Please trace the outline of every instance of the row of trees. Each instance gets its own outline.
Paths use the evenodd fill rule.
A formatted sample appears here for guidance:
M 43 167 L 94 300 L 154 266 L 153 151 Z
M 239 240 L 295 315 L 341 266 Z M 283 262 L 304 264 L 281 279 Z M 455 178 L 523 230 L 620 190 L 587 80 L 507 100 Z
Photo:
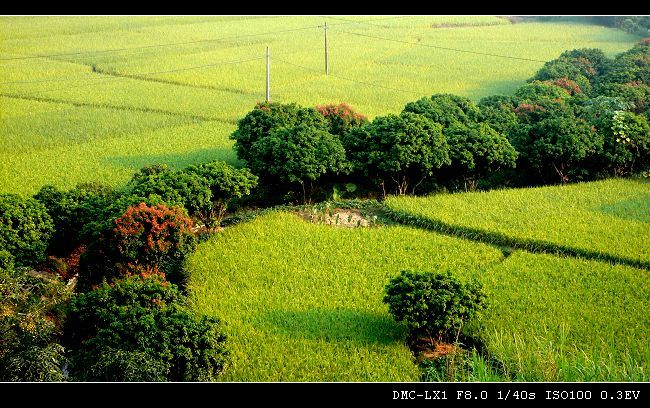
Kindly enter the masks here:
M 320 106 L 315 109 L 292 104 L 260 103 L 240 121 L 232 136 L 237 154 L 257 177 L 268 196 L 280 195 L 282 199 L 309 199 L 315 192 L 321 194 L 334 184 L 349 182 L 398 194 L 428 192 L 441 187 L 472 190 L 482 186 L 525 185 L 593 179 L 609 176 L 627 175 L 647 169 L 650 164 L 650 127 L 647 122 L 650 105 L 650 41 L 646 40 L 611 60 L 598 49 L 584 49 L 565 52 L 557 59 L 546 63 L 534 77 L 511 96 L 489 96 L 474 104 L 470 99 L 448 94 L 438 94 L 407 104 L 399 115 L 380 116 L 371 121 L 345 104 Z

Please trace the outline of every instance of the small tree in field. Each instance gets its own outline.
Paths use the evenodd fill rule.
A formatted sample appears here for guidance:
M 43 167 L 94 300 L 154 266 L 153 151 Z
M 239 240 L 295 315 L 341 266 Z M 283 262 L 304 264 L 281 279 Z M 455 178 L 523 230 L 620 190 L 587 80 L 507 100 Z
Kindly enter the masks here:
M 284 127 L 291 127 L 295 125 L 300 124 L 325 130 L 328 130 L 328 123 L 326 119 L 313 108 L 303 108 L 296 104 L 285 104 L 264 102 L 266 103 L 258 103 L 253 110 L 248 113 L 245 117 L 239 120 L 237 129 L 232 133 L 231 138 L 235 141 L 234 148 L 237 154 L 238 158 L 250 162 L 253 158 L 251 155 L 251 148 L 258 141 L 269 135 L 272 130 Z
M 391 279 L 385 289 L 384 303 L 388 303 L 389 311 L 397 321 L 404 321 L 413 337 L 424 334 L 428 336 L 433 345 L 435 339 L 442 341 L 457 340 L 464 325 L 486 307 L 487 299 L 479 282 L 463 283 L 448 272 L 444 273 L 402 271 L 401 274 Z

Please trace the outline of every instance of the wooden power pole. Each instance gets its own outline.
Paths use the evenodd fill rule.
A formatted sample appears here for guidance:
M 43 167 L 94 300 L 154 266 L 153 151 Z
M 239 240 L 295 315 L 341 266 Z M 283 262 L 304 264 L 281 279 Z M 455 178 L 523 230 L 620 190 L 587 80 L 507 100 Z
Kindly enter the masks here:
M 267 45 L 266 62 L 266 103 L 270 102 L 270 49 Z
M 324 35 L 325 55 L 325 69 L 326 77 L 328 76 L 329 70 L 328 46 L 328 37 L 327 24 L 325 21 L 324 26 Z

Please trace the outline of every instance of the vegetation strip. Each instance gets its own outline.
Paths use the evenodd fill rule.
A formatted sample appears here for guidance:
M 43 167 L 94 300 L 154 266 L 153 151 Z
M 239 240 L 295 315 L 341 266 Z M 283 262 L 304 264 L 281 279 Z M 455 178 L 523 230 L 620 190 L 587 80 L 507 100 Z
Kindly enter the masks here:
M 491 244 L 496 246 L 523 249 L 532 253 L 546 253 L 595 260 L 599 260 L 633 267 L 650 271 L 650 262 L 640 261 L 614 255 L 556 244 L 540 240 L 520 238 L 515 238 L 502 233 L 446 223 L 440 220 L 428 218 L 424 216 L 416 215 L 403 211 L 393 209 L 385 204 L 384 209 L 386 215 L 394 221 L 404 225 L 409 225 L 475 241 Z

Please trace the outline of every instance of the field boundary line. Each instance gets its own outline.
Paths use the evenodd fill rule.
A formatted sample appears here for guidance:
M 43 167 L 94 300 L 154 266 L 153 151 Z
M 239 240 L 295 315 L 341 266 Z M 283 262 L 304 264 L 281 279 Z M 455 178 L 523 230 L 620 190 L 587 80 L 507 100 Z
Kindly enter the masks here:
M 100 74 L 118 78 L 125 78 L 149 82 L 161 83 L 169 85 L 186 87 L 230 93 L 247 96 L 254 96 L 259 94 L 259 92 L 251 92 L 238 89 L 213 86 L 214 85 L 201 85 L 185 83 L 177 81 L 160 78 L 147 77 L 137 74 L 124 74 L 111 72 L 96 68 L 95 72 Z
M 123 106 L 117 105 L 92 103 L 88 103 L 72 101 L 68 101 L 57 99 L 35 96 L 5 93 L 0 93 L 0 97 L 25 100 L 48 103 L 52 103 L 70 105 L 77 107 L 98 108 L 126 111 L 141 112 L 183 117 L 204 122 L 220 122 L 226 124 L 236 124 L 236 120 L 231 121 L 222 119 L 205 117 L 204 116 L 188 114 L 179 112 L 168 111 L 161 109 L 138 107 Z
M 594 251 L 556 244 L 546 241 L 522 238 L 516 238 L 502 233 L 475 228 L 450 224 L 443 221 L 409 213 L 401 210 L 395 210 L 384 204 L 383 209 L 389 219 L 400 224 L 433 231 L 447 235 L 484 243 L 497 246 L 523 250 L 533 253 L 547 254 L 601 261 L 629 266 L 639 269 L 650 270 L 650 262 Z

